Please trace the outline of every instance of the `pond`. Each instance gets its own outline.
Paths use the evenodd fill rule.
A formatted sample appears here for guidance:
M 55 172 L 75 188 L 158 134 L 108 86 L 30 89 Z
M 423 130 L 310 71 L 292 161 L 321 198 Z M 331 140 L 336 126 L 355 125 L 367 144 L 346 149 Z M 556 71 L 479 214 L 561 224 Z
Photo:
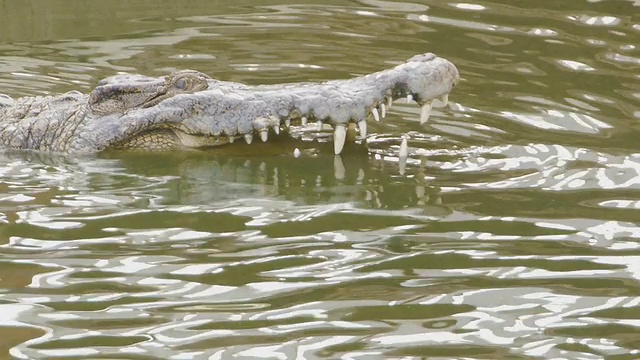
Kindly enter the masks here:
M 462 78 L 445 108 L 435 109 L 426 125 L 420 123 L 420 107 L 397 100 L 382 123 L 370 122 L 368 145 L 352 145 L 335 157 L 327 133 L 300 130 L 296 139 L 284 135 L 264 143 L 237 142 L 221 149 L 164 153 L 111 152 L 78 156 L 33 152 L 3 151 L 0 160 L 0 357 L 27 359 L 320 359 L 456 359 L 640 359 L 640 32 L 639 1 L 405 1 L 364 0 L 302 1 L 134 1 L 4 0 L 0 2 L 0 92 L 15 97 L 90 91 L 100 79 L 122 72 L 161 76 L 177 69 L 196 69 L 222 80 L 261 84 L 349 78 L 392 67 L 418 53 L 433 52 L 456 63 Z M 409 157 L 404 164 L 397 156 L 402 139 L 408 139 Z

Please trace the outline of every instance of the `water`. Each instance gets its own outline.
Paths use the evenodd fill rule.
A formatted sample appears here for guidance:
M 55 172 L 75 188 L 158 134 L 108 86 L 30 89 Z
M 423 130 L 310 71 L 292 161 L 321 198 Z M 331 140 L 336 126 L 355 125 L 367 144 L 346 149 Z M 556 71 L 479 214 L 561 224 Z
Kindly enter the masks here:
M 419 107 L 397 102 L 384 123 L 370 124 L 370 149 L 354 146 L 335 159 L 329 143 L 281 138 L 267 144 L 237 144 L 219 151 L 164 154 L 111 153 L 69 157 L 39 153 L 3 152 L 0 162 L 0 358 L 221 359 L 233 358 L 458 359 L 552 358 L 557 359 L 640 359 L 640 4 L 636 1 L 481 1 L 473 2 L 309 1 L 292 4 L 279 1 L 102 1 L 0 1 L 0 91 L 15 97 L 91 89 L 99 79 L 124 71 L 160 76 L 174 69 L 195 68 L 218 78 L 255 84 L 344 78 L 387 68 L 418 53 L 432 51 L 457 63 L 463 78 L 446 108 L 435 111 L 427 125 L 419 126 Z M 402 169 L 395 155 L 403 135 L 409 140 L 409 159 Z M 291 155 L 296 146 L 304 150 L 300 159 Z

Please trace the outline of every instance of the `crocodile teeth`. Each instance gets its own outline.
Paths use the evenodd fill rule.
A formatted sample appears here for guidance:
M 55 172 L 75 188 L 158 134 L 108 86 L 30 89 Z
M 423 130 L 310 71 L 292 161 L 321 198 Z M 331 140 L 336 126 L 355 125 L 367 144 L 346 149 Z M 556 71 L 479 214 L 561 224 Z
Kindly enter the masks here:
M 276 126 L 273 126 L 273 129 L 277 136 L 278 135 L 280 134 L 280 127 L 278 125 L 274 125 Z
M 229 143 L 233 143 L 235 139 L 235 137 L 233 136 L 228 136 L 228 141 Z
M 342 124 L 338 124 L 335 128 L 334 133 L 334 152 L 336 155 L 341 153 L 343 149 L 344 145 L 346 141 L 346 126 Z
M 291 120 L 290 119 L 286 119 L 285 122 L 285 127 L 289 128 L 291 124 Z
M 247 144 L 251 144 L 253 140 L 253 134 L 246 134 L 245 133 L 244 138 L 247 143 Z
M 360 135 L 362 138 L 366 138 L 367 136 L 367 124 L 365 120 L 361 120 L 358 122 L 358 126 L 360 131 Z
M 411 103 L 413 100 L 413 96 L 410 94 L 408 94 L 406 98 L 407 98 L 407 103 Z
M 317 123 L 317 130 L 320 131 L 322 130 L 323 124 L 321 120 L 318 120 Z
M 434 101 L 434 106 L 439 107 L 445 107 L 448 103 L 448 95 L 450 94 L 444 94 L 437 99 L 436 100 L 438 101 Z
M 373 116 L 376 121 L 379 122 L 380 120 L 380 118 L 377 108 L 373 108 L 372 111 Z
M 268 139 L 268 130 L 264 129 L 260 131 L 260 137 L 263 142 L 266 142 Z
M 427 122 L 429 118 L 432 107 L 432 105 L 430 102 L 425 104 L 421 107 L 420 124 L 423 124 Z
M 404 157 L 405 159 L 408 155 L 408 143 L 406 138 L 403 138 L 403 139 L 401 143 L 399 153 L 399 157 L 403 158 Z
M 303 116 L 302 118 L 301 116 L 301 121 L 302 125 L 306 125 L 308 121 L 308 119 L 307 118 Z
M 384 118 L 386 117 L 386 107 L 384 103 L 382 103 L 381 105 L 380 103 L 381 117 Z

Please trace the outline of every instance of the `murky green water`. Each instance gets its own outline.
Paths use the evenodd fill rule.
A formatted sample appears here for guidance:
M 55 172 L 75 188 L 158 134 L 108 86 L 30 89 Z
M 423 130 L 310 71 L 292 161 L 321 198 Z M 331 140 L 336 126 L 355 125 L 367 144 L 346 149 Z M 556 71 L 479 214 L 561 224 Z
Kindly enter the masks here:
M 267 144 L 237 144 L 221 151 L 166 154 L 111 153 L 77 158 L 33 153 L 0 153 L 0 357 L 31 359 L 221 359 L 234 358 L 301 359 L 450 358 L 479 359 L 640 359 L 640 4 L 636 1 L 525 1 L 477 2 L 307 1 L 294 4 L 277 1 L 0 1 L 0 91 L 15 97 L 91 89 L 99 79 L 121 71 L 160 76 L 173 69 L 194 68 L 218 78 L 255 84 L 342 78 L 387 68 L 417 53 L 432 51 L 457 63 L 463 78 L 446 107 L 435 112 L 427 125 L 419 125 L 419 107 L 397 102 L 384 123 L 370 124 L 371 148 L 352 147 L 340 158 L 334 158 L 330 144 L 281 138 Z M 402 170 L 395 155 L 401 136 L 409 137 L 410 159 Z M 305 148 L 302 158 L 292 157 L 294 147 Z

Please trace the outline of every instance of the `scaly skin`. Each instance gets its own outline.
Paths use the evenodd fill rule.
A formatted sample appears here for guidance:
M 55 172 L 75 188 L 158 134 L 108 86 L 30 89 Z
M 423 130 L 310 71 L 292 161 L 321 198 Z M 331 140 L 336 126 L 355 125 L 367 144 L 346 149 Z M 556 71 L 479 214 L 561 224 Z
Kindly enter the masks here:
M 335 153 L 340 153 L 344 144 L 347 124 L 354 123 L 360 127 L 361 136 L 366 137 L 366 120 L 383 116 L 393 100 L 408 97 L 422 106 L 421 122 L 427 120 L 433 100 L 440 99 L 445 102 L 448 94 L 459 80 L 458 71 L 453 64 L 432 54 L 423 54 L 415 56 L 394 68 L 347 80 L 337 80 L 321 83 L 301 83 L 254 86 L 216 80 L 196 71 L 181 71 L 162 78 L 153 78 L 136 75 L 120 75 L 102 80 L 89 95 L 71 92 L 59 96 L 12 98 L 0 95 L 0 145 L 10 148 L 72 153 L 101 151 L 106 149 L 123 148 L 153 150 L 166 150 L 183 147 L 201 147 L 221 145 L 241 137 L 251 144 L 254 134 L 259 134 L 263 141 L 267 141 L 269 129 L 279 133 L 280 126 L 289 126 L 292 121 L 304 123 L 308 120 L 331 124 L 334 128 Z

